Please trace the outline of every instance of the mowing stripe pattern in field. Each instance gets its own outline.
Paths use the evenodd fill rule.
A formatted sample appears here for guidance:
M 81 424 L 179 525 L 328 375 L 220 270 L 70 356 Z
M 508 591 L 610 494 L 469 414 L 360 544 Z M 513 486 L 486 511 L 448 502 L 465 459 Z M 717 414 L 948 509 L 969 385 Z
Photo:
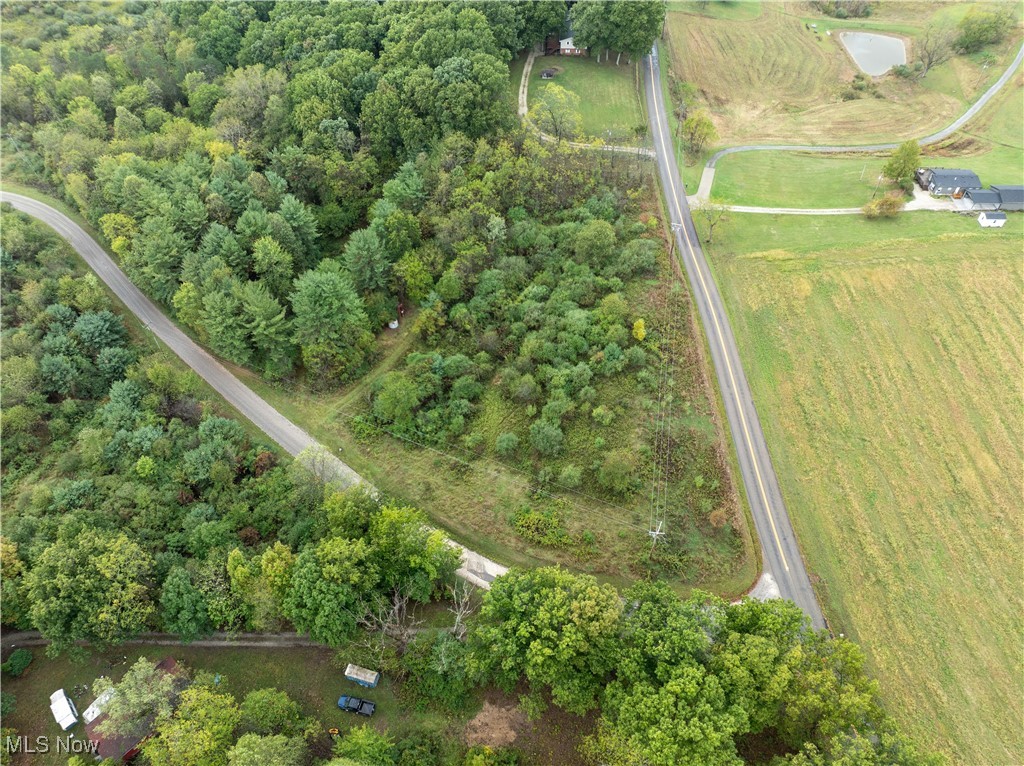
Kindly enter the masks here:
M 785 249 L 743 253 L 742 245 L 722 243 L 716 259 L 755 397 L 764 409 L 763 422 L 795 526 L 811 566 L 822 578 L 820 586 L 834 630 L 850 633 L 863 643 L 891 710 L 917 740 L 944 749 L 963 765 L 1024 763 L 1020 685 L 1023 600 L 1020 585 L 1024 532 L 1021 515 L 1024 454 L 1024 325 L 1020 309 L 1024 295 L 1020 217 L 1014 217 L 1012 230 L 997 233 L 961 230 L 917 238 L 855 244 L 862 221 L 841 222 L 850 229 L 850 245 L 802 255 Z M 800 224 L 742 217 L 745 229 L 761 228 L 760 247 L 772 246 L 776 229 Z M 759 239 L 750 230 L 743 235 L 751 244 Z M 921 212 L 924 221 L 944 222 Z
M 860 90 L 850 90 L 856 69 L 834 36 L 820 34 L 828 26 L 850 27 L 850 22 L 815 19 L 821 30 L 811 29 L 807 20 L 788 14 L 781 4 L 767 4 L 761 18 L 746 21 L 718 19 L 692 13 L 669 13 L 668 44 L 676 74 L 681 80 L 694 84 L 711 112 L 723 144 L 866 144 L 914 138 L 942 129 L 989 85 L 1018 52 L 1019 44 L 994 52 L 1001 63 L 996 67 L 983 66 L 966 57 L 958 57 L 930 72 L 924 80 L 914 81 L 887 78 Z M 918 31 L 936 10 L 928 7 L 915 21 L 902 20 L 904 31 Z M 880 13 L 890 13 L 887 5 Z

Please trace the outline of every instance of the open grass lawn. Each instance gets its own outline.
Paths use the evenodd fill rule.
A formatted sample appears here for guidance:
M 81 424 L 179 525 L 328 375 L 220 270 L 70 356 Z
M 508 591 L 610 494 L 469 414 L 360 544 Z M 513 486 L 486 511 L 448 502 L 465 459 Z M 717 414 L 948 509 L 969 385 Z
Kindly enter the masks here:
M 806 3 L 765 3 L 756 19 L 737 14 L 713 16 L 682 4 L 670 9 L 667 22 L 669 59 L 678 77 L 696 86 L 717 125 L 721 146 L 746 143 L 799 142 L 815 144 L 879 142 L 926 135 L 948 124 L 995 80 L 1017 51 L 1019 36 L 991 50 L 987 68 L 980 56 L 958 57 L 932 71 L 919 83 L 888 77 L 878 81 L 879 98 L 870 96 L 843 102 L 839 95 L 858 71 L 835 35 L 824 34 L 830 30 L 860 28 L 900 34 L 912 39 L 930 18 L 939 14 L 953 22 L 973 4 L 964 2 L 953 8 L 935 3 L 879 3 L 870 19 L 841 21 L 822 16 L 810 16 Z M 808 29 L 809 23 L 817 23 L 818 30 Z
M 922 155 L 925 163 L 938 166 L 964 168 L 976 171 L 985 185 L 998 184 L 1024 184 L 1024 69 L 1019 69 L 1014 77 L 982 112 L 959 131 L 942 143 L 925 148 Z
M 399 736 L 413 729 L 426 728 L 457 735 L 465 720 L 432 712 L 420 712 L 398 703 L 393 682 L 385 675 L 376 689 L 366 690 L 344 678 L 344 663 L 333 650 L 313 648 L 278 648 L 158 646 L 126 646 L 115 650 L 93 653 L 81 662 L 62 657 L 53 660 L 46 658 L 43 648 L 33 648 L 35 660 L 23 676 L 16 679 L 4 677 L 4 693 L 14 694 L 17 700 L 15 713 L 4 718 L 4 727 L 14 727 L 21 735 L 48 735 L 53 743 L 62 734 L 49 709 L 49 695 L 61 687 L 70 695 L 80 715 L 94 699 L 92 692 L 76 695 L 72 691 L 79 683 L 90 687 L 98 676 L 105 675 L 116 681 L 141 655 L 155 661 L 169 655 L 195 670 L 204 670 L 223 675 L 223 688 L 240 702 L 250 690 L 271 687 L 287 692 L 302 708 L 304 713 L 323 723 L 320 745 L 329 746 L 328 728 L 336 727 L 344 731 L 368 720 L 344 713 L 337 708 L 337 697 L 347 693 L 372 699 L 377 705 L 376 715 L 369 721 L 376 727 Z M 52 753 L 16 758 L 15 763 L 37 766 L 64 765 L 68 755 Z M 80 723 L 70 731 L 80 738 L 85 738 L 84 728 Z
M 592 57 L 541 56 L 534 61 L 529 87 L 530 102 L 545 84 L 554 83 L 579 96 L 583 130 L 586 137 L 599 138 L 606 143 L 621 144 L 636 144 L 635 127 L 647 124 L 637 83 L 638 73 L 636 64 L 627 64 L 625 55 L 616 67 L 614 55 L 610 61 L 598 63 Z M 541 71 L 549 68 L 560 70 L 552 80 L 541 80 Z
M 1021 637 L 1024 619 L 1020 574 L 1024 560 L 1023 478 L 1024 398 L 1022 394 L 1024 267 L 1021 257 L 1024 217 L 1014 213 L 1006 230 L 981 230 L 973 219 L 917 212 L 883 224 L 853 218 L 829 219 L 733 215 L 714 248 L 713 258 L 792 519 L 833 628 L 862 642 L 889 709 L 915 739 L 948 752 L 957 764 L 1015 764 L 1024 762 Z
M 831 156 L 791 152 L 759 152 L 726 155 L 716 163 L 712 200 L 723 203 L 773 207 L 816 208 L 861 206 L 871 199 L 876 185 L 881 193 L 890 188 L 890 184 L 878 178 L 887 158 L 882 155 Z
M 723 157 L 716 165 L 716 175 L 712 192 L 714 200 L 736 204 L 799 207 L 850 207 L 864 205 L 871 197 L 888 154 L 864 154 L 841 156 L 805 154 L 794 152 L 746 152 Z M 984 184 L 1019 184 L 1024 182 L 1024 71 L 1019 71 L 978 117 L 944 142 L 923 149 L 921 164 L 971 169 L 978 173 Z M 884 181 L 879 189 L 888 188 Z

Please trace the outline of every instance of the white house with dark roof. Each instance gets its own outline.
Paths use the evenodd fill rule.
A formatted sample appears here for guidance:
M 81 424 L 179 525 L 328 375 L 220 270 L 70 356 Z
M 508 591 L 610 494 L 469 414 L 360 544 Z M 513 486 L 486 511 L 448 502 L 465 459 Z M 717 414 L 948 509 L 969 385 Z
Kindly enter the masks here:
M 586 49 L 576 47 L 572 36 L 559 40 L 559 52 L 561 55 L 576 56 L 582 56 L 586 55 Z

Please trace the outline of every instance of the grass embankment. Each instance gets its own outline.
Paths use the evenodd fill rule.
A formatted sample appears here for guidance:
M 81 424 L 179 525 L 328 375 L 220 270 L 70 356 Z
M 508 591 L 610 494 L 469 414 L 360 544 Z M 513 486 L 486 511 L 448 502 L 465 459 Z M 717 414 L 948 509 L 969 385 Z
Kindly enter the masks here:
M 916 212 L 891 221 L 733 215 L 714 247 L 713 258 L 794 526 L 834 628 L 861 641 L 891 711 L 917 741 L 944 749 L 960 764 L 1019 764 L 1023 756 L 1020 635 L 1024 626 L 1019 575 L 1023 557 L 1024 403 L 1021 391 L 1024 282 L 1021 253 L 1024 218 L 1013 214 L 1005 230 L 982 230 L 972 218 Z
M 549 83 L 561 86 L 579 97 L 584 139 L 597 137 L 608 144 L 635 145 L 638 140 L 635 128 L 646 124 L 646 117 L 641 104 L 637 64 L 627 64 L 624 55 L 619 65 L 615 66 L 615 58 L 599 63 L 592 57 L 542 56 L 536 58 L 530 77 L 529 90 L 530 104 L 544 85 Z M 542 71 L 549 68 L 558 71 L 552 80 L 541 80 Z
M 916 82 L 887 77 L 877 81 L 878 95 L 843 101 L 840 96 L 858 71 L 832 30 L 859 28 L 898 34 L 912 40 L 931 19 L 940 16 L 951 22 L 970 9 L 971 3 L 957 4 L 956 9 L 928 3 L 881 3 L 870 19 L 841 21 L 823 16 L 808 16 L 805 4 L 765 4 L 757 18 L 713 16 L 682 4 L 685 10 L 670 9 L 667 20 L 669 60 L 679 78 L 695 85 L 716 124 L 722 145 L 774 143 L 847 144 L 888 141 L 923 136 L 944 127 L 999 76 L 1018 50 L 1019 35 L 981 55 L 956 57 Z
M 866 154 L 835 156 L 787 152 L 745 152 L 726 156 L 718 161 L 712 195 L 715 200 L 735 204 L 796 207 L 850 207 L 863 205 L 871 198 L 877 186 L 883 191 L 889 187 L 885 181 L 879 184 L 878 177 L 888 154 Z M 1019 71 L 976 118 L 947 140 L 923 149 L 921 164 L 931 166 L 965 168 L 977 172 L 984 185 L 1024 183 L 1024 71 Z

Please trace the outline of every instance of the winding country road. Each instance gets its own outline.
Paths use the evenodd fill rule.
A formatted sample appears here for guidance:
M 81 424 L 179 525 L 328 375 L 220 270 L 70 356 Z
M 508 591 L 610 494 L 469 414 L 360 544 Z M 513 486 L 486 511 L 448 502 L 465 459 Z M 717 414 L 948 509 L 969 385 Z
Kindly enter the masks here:
M 888 151 L 896 148 L 899 143 L 884 143 L 882 144 L 846 146 L 834 145 L 743 145 L 721 149 L 711 156 L 703 169 L 695 199 L 706 200 L 710 198 L 717 161 L 726 155 L 755 151 L 770 151 L 828 153 L 854 153 Z M 953 123 L 937 132 L 918 140 L 919 146 L 926 146 L 948 138 L 979 113 L 982 109 L 1009 81 L 1024 58 L 1024 45 L 1023 43 L 1014 60 L 991 87 Z M 817 209 L 805 210 L 749 207 L 745 208 L 730 207 L 738 212 L 827 215 L 846 214 Z
M 169 320 L 161 310 L 133 284 L 114 261 L 92 237 L 69 217 L 44 203 L 25 196 L 0 190 L 0 202 L 5 202 L 50 226 L 74 248 L 87 264 L 139 320 L 238 411 L 290 454 L 300 459 L 308 459 L 311 467 L 326 481 L 348 486 L 360 484 L 375 492 L 372 486 L 307 433 L 285 417 L 233 375 L 212 355 L 197 344 Z M 453 541 L 448 541 L 461 552 L 462 566 L 457 573 L 466 580 L 484 589 L 507 569 Z
M 660 83 L 659 65 L 656 47 L 644 61 L 644 79 L 651 132 L 670 221 L 707 337 L 738 459 L 740 472 L 762 548 L 764 572 L 776 581 L 780 595 L 795 602 L 808 614 L 815 628 L 825 628 L 825 621 L 807 573 L 785 505 L 723 303 L 695 229 L 672 148 Z
M 753 151 L 795 151 L 819 153 L 836 153 L 886 151 L 899 147 L 899 142 L 868 145 L 842 146 L 836 145 L 747 145 L 725 148 L 713 154 L 706 164 L 706 168 L 713 168 L 719 159 L 730 154 Z M 943 140 L 951 135 L 981 111 L 981 110 L 1009 80 L 1024 58 L 1024 45 L 1023 43 L 1014 60 L 996 82 L 969 108 L 956 120 L 948 126 L 937 132 L 918 140 L 918 145 L 925 146 Z

